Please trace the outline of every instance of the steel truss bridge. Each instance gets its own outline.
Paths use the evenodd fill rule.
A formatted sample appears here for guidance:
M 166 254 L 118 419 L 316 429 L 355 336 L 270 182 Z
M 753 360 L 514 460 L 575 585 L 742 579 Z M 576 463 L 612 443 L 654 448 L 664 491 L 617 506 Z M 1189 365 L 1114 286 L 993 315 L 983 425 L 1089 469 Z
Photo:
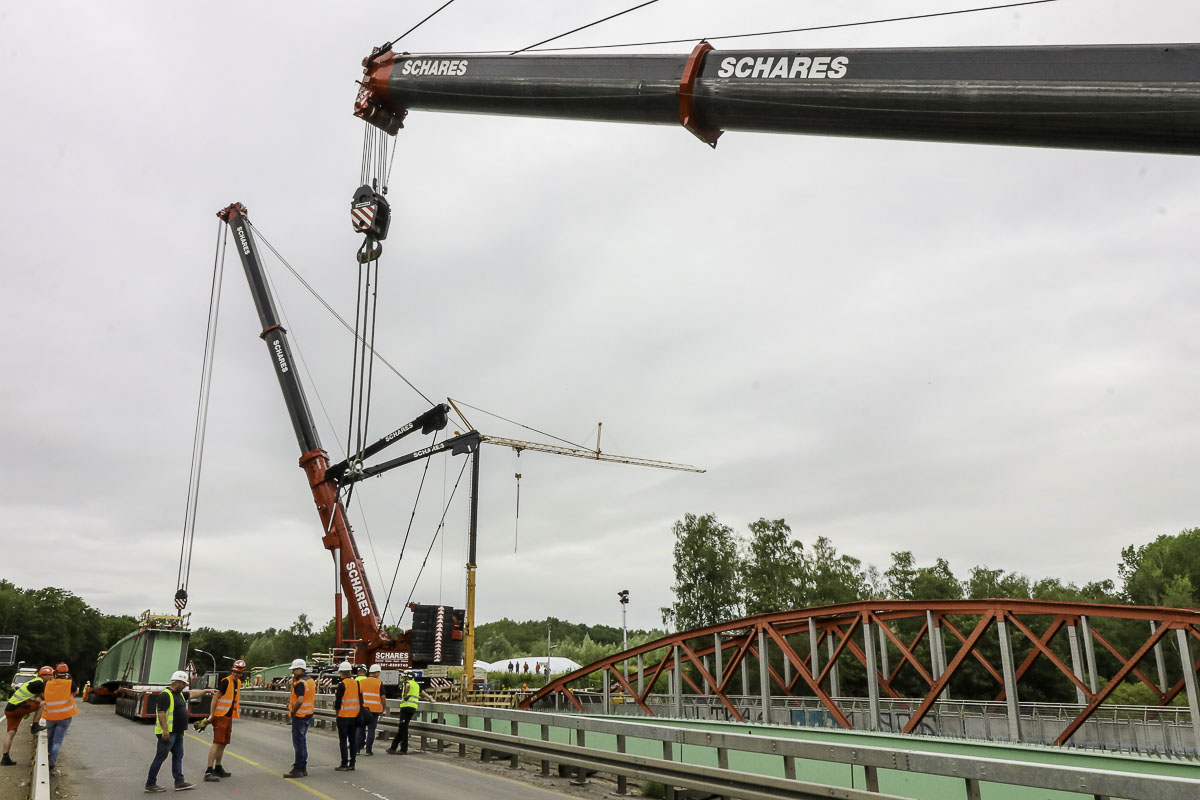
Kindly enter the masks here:
M 735 700 L 757 695 L 767 716 L 773 698 L 813 697 L 842 729 L 854 728 L 842 684 L 851 685 L 869 700 L 864 728 L 880 730 L 881 698 L 908 699 L 911 712 L 902 732 L 915 733 L 939 699 L 970 699 L 1006 704 L 1010 741 L 1021 741 L 1020 693 L 1056 694 L 1076 712 L 1053 742 L 1065 745 L 1122 684 L 1130 680 L 1147 688 L 1158 706 L 1171 705 L 1183 694 L 1194 721 L 1200 721 L 1197 668 L 1190 640 L 1200 638 L 1200 610 L 1008 599 L 954 601 L 871 601 L 762 614 L 667 636 L 601 660 L 555 680 L 522 702 L 522 709 L 566 702 L 582 713 L 599 677 L 606 706 L 614 688 L 646 715 L 655 716 L 649 701 L 663 693 L 658 687 L 665 682 L 674 714 L 679 717 L 686 701 L 722 705 L 730 719 L 747 721 Z M 1200 752 L 1200 725 L 1193 725 L 1196 749 Z M 959 697 L 963 688 L 981 693 L 981 697 Z

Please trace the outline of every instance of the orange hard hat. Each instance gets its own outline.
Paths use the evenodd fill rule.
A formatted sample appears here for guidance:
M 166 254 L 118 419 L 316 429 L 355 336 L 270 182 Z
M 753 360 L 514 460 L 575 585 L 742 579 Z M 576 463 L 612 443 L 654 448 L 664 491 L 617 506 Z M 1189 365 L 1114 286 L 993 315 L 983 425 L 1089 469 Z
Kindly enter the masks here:
M 245 670 L 247 666 L 244 660 L 239 659 L 235 661 L 232 666 L 232 670 L 235 672 L 241 672 Z
M 64 662 L 60 662 L 56 667 L 56 673 L 69 673 L 69 669 L 68 665 Z
M 38 671 L 38 676 L 52 676 L 54 673 L 54 669 L 47 665 L 42 667 Z

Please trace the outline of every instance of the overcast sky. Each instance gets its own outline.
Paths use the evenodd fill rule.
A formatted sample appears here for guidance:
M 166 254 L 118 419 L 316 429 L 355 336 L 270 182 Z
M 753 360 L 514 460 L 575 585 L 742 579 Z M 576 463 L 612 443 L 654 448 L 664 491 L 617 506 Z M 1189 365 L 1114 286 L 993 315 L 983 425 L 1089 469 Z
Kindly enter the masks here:
M 1200 160 L 1181 157 L 728 133 L 713 152 L 680 128 L 412 113 L 399 137 L 391 186 L 394 219 L 382 266 L 377 347 L 432 399 L 449 396 L 585 444 L 603 420 L 605 450 L 704 466 L 706 474 L 649 470 L 490 447 L 483 452 L 477 620 L 559 618 L 620 625 L 616 591 L 630 589 L 629 626 L 657 626 L 673 580 L 671 523 L 688 513 L 712 513 L 739 530 L 758 517 L 784 518 L 806 544 L 824 534 L 842 551 L 885 568 L 892 550 L 912 550 L 922 565 L 944 556 L 962 578 L 974 564 L 1079 582 L 1114 577 L 1121 547 L 1195 526 L 1200 354 L 1196 330 Z M 346 212 L 358 179 L 363 124 L 351 115 L 361 58 L 438 7 L 441 1 L 338 3 L 6 2 L 0 4 L 2 326 L 0 402 L 2 576 L 23 587 L 63 586 L 109 614 L 168 609 L 174 593 L 219 208 L 240 200 L 257 227 L 342 315 L 353 318 L 357 243 Z M 190 591 L 194 625 L 251 630 L 331 617 L 333 571 L 239 262 L 228 254 Z M 1188 42 L 1200 37 L 1200 7 L 1185 1 L 1068 0 L 1030 8 L 753 40 L 736 47 L 805 48 Z M 800 2 L 665 0 L 562 42 L 566 44 L 709 36 L 986 5 L 957 1 Z M 403 42 L 411 52 L 519 48 L 634 4 L 626 0 L 460 0 Z M 325 447 L 340 459 L 349 397 L 351 337 L 268 255 Z M 353 517 L 377 597 L 386 597 L 422 470 L 417 465 L 363 485 Z M 461 489 L 413 595 L 419 602 L 463 604 L 467 506 Z M 391 601 L 389 623 L 411 590 L 462 461 L 433 460 Z M 372 421 L 377 436 L 425 411 L 425 402 L 393 375 L 377 371 Z M 537 438 L 494 418 L 467 413 L 484 434 Z M 515 473 L 522 473 L 519 545 L 515 553 Z

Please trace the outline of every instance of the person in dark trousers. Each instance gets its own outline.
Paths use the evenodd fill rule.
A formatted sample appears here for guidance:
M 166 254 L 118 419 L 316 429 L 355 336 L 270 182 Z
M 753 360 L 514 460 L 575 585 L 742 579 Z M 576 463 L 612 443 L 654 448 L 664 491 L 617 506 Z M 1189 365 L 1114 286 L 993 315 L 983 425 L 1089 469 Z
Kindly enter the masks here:
M 151 793 L 166 792 L 165 788 L 158 785 L 157 776 L 160 768 L 170 753 L 172 760 L 171 768 L 175 791 L 194 789 L 194 784 L 185 781 L 183 774 L 183 748 L 184 734 L 189 723 L 188 701 L 183 691 L 189 680 L 186 671 L 177 671 L 171 675 L 171 681 L 167 689 L 159 694 L 156 700 L 156 718 L 154 731 L 157 741 L 157 750 L 149 769 L 144 792 Z
M 336 686 L 334 698 L 341 762 L 335 771 L 351 771 L 355 769 L 359 713 L 362 707 L 360 697 L 359 683 L 352 676 L 353 665 L 343 661 L 339 666 L 340 681 Z
M 359 670 L 360 674 L 356 676 L 359 686 L 363 711 L 360 715 L 360 725 L 358 730 L 357 749 L 367 756 L 372 756 L 378 721 L 384 710 L 384 696 L 380 676 L 382 669 L 380 665 L 374 664 L 368 669 L 360 664 Z
M 11 766 L 16 764 L 10 757 L 10 749 L 20 723 L 25 716 L 34 715 L 31 725 L 31 733 L 38 733 L 37 718 L 48 682 L 53 678 L 54 670 L 48 666 L 44 666 L 38 670 L 37 676 L 18 687 L 9 698 L 5 706 L 5 714 L 7 729 L 3 747 L 3 754 L 0 758 L 0 766 Z
M 315 712 L 316 685 L 314 680 L 306 674 L 307 665 L 304 659 L 295 659 L 290 666 L 294 677 L 292 694 L 289 705 L 289 716 L 291 720 L 292 739 L 295 760 L 291 771 L 282 777 L 286 778 L 298 778 L 307 777 L 307 762 L 308 758 L 307 733 Z
M 400 711 L 400 719 L 397 734 L 387 752 L 391 754 L 408 754 L 408 730 L 410 721 L 417 711 L 418 702 L 422 695 L 421 689 L 412 672 L 405 672 Z

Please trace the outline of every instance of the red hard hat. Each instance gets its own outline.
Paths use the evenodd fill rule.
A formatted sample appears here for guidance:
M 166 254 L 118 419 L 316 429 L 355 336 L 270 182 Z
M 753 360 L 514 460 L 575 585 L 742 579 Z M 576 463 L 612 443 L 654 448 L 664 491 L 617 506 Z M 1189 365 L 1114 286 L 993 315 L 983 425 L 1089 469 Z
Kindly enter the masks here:
M 56 672 L 61 673 L 69 673 L 69 669 L 68 665 L 64 662 L 60 662 L 56 667 Z
M 234 662 L 231 669 L 235 672 L 241 672 L 245 670 L 247 666 L 244 660 L 239 659 Z
M 48 665 L 41 667 L 38 671 L 38 676 L 52 676 L 54 673 L 54 669 Z

